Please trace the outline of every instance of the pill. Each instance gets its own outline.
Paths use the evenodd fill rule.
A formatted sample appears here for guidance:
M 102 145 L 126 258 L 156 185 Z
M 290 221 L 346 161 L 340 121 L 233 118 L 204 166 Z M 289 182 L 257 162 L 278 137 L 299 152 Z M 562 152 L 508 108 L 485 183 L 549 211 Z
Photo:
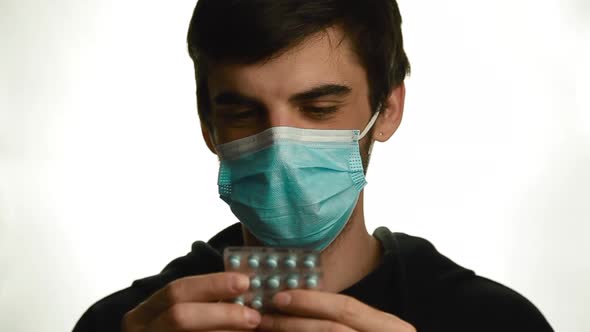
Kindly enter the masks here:
M 249 267 L 255 269 L 259 267 L 259 260 L 258 256 L 254 255 L 253 255 L 248 259 L 248 263 Z
M 274 289 L 275 289 L 279 288 L 280 284 L 280 277 L 278 276 L 272 276 L 267 280 L 267 284 L 269 288 Z
M 313 276 L 310 276 L 306 278 L 306 287 L 309 288 L 316 288 L 318 285 L 318 281 L 317 277 Z
M 268 256 L 266 260 L 266 265 L 270 268 L 276 268 L 278 264 L 277 260 L 278 260 L 277 256 L 271 255 L 272 256 Z
M 261 287 L 262 283 L 262 282 L 260 278 L 255 276 L 251 278 L 250 285 L 251 289 L 257 289 Z
M 287 286 L 289 289 L 293 289 L 298 287 L 299 283 L 298 277 L 296 276 L 290 276 L 287 280 Z
M 229 263 L 231 267 L 231 268 L 236 269 L 240 267 L 240 256 L 235 255 L 231 255 L 229 259 Z
M 258 296 L 251 301 L 251 307 L 255 309 L 259 309 L 262 308 L 263 305 L 262 298 Z
M 304 261 L 303 264 L 305 267 L 311 269 L 315 267 L 315 257 L 311 256 L 307 256 Z
M 235 304 L 238 304 L 243 306 L 244 304 L 244 298 L 242 297 L 237 297 L 234 301 Z
M 284 264 L 287 268 L 291 268 L 292 269 L 296 267 L 296 257 L 294 256 L 289 256 L 285 259 Z

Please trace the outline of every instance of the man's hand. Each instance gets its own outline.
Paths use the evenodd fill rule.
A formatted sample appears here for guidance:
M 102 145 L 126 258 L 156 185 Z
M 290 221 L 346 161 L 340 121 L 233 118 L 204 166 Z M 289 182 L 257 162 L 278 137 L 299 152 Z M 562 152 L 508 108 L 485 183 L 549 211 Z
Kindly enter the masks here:
M 257 311 L 240 305 L 220 302 L 220 300 L 234 297 L 246 291 L 249 286 L 249 280 L 247 276 L 235 273 L 219 273 L 183 278 L 172 282 L 125 315 L 122 325 L 122 332 L 139 332 L 198 331 L 211 331 L 226 330 L 236 331 L 253 330 L 259 324 L 261 317 Z
M 380 332 L 384 331 L 393 332 L 416 332 L 415 327 L 395 316 L 375 309 L 349 296 L 306 290 L 294 290 L 278 293 L 273 299 L 274 303 L 284 315 L 264 315 L 258 330 L 278 332 L 297 331 L 303 332 L 307 331 Z

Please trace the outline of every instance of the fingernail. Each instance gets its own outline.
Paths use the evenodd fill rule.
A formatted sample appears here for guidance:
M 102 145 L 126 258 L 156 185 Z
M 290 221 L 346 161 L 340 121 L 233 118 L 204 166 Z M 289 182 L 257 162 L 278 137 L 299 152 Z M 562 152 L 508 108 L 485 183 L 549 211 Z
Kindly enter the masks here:
M 256 326 L 260 323 L 261 319 L 260 313 L 254 310 L 245 308 L 244 313 L 245 318 L 250 325 L 255 326 Z
M 278 306 L 286 306 L 290 304 L 291 302 L 291 295 L 290 295 L 286 293 L 279 293 L 277 294 L 276 294 L 273 300 L 274 304 Z
M 233 277 L 233 283 L 234 289 L 238 292 L 242 292 L 248 289 L 249 287 L 249 278 L 246 276 L 241 275 L 237 275 Z

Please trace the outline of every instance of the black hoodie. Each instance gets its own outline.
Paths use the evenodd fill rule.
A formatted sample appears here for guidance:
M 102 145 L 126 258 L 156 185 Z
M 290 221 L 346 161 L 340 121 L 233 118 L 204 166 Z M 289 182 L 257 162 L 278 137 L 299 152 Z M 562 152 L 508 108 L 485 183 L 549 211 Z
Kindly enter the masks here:
M 538 309 L 524 297 L 509 288 L 488 279 L 478 276 L 472 271 L 459 266 L 441 254 L 426 240 L 401 233 L 392 233 L 385 226 L 374 231 L 374 236 L 380 241 L 384 250 L 382 261 L 376 269 L 360 281 L 342 292 L 378 309 L 393 314 L 410 323 L 420 332 L 479 332 L 518 331 L 544 332 L 553 330 Z M 172 281 L 183 277 L 223 271 L 222 251 L 225 247 L 243 245 L 240 223 L 236 224 L 221 232 L 206 243 L 201 241 L 195 242 L 190 253 L 169 263 L 160 274 L 134 281 L 131 286 L 110 295 L 91 306 L 79 320 L 73 331 L 78 332 L 119 331 L 124 314 L 145 300 L 156 291 Z

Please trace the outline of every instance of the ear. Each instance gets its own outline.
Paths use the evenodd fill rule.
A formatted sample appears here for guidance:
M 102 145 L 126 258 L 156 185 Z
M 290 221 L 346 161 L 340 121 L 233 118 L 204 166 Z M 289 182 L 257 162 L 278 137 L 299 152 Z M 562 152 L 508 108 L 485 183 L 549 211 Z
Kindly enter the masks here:
M 405 96 L 405 84 L 403 82 L 392 90 L 386 102 L 383 106 L 380 114 L 375 124 L 373 135 L 373 139 L 380 142 L 385 142 L 393 135 L 398 128 L 401 122 L 404 108 Z
M 201 125 L 202 135 L 204 139 L 207 146 L 212 153 L 217 154 L 215 148 L 213 140 L 213 134 L 209 127 L 203 122 L 201 122 Z

